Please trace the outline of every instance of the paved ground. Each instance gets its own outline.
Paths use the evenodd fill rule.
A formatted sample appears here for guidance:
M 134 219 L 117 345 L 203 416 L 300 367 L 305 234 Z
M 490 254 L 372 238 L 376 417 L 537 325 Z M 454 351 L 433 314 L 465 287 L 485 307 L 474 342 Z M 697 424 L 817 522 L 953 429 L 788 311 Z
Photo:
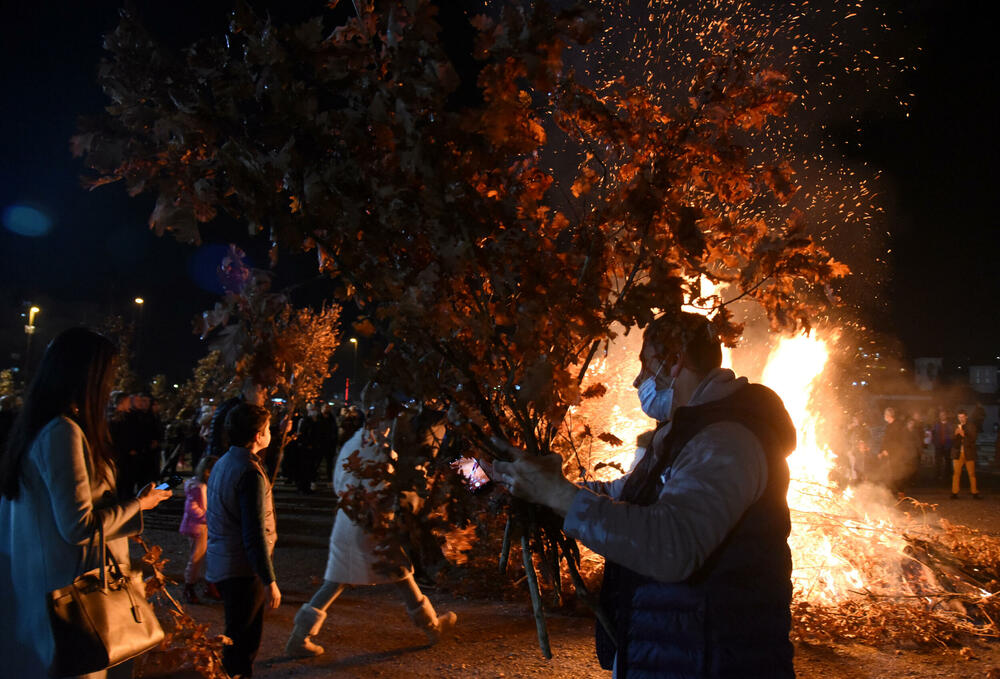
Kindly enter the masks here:
M 276 568 L 285 600 L 279 610 L 269 615 L 255 677 L 526 677 L 539 676 L 572 679 L 611 676 L 598 667 L 592 651 L 592 622 L 584 617 L 553 614 L 548 617 L 554 659 L 546 661 L 538 650 L 533 619 L 525 598 L 509 601 L 466 600 L 428 591 L 439 610 L 455 610 L 460 624 L 454 637 L 434 647 L 427 646 L 421 633 L 413 627 L 391 588 L 361 588 L 348 591 L 330 608 L 330 618 L 317 640 L 328 650 L 321 658 L 293 661 L 283 656 L 283 646 L 296 610 L 318 586 L 325 562 L 327 539 L 332 522 L 329 490 L 304 497 L 281 485 L 276 492 L 280 542 L 276 554 Z M 954 679 L 991 676 L 986 673 L 1000 666 L 1000 647 L 996 644 L 971 643 L 965 652 L 954 649 L 926 652 L 872 649 L 853 645 L 797 648 L 796 667 L 799 678 L 843 679 L 863 677 L 913 677 L 923 679 Z M 950 500 L 950 489 L 926 481 L 910 491 L 920 501 L 938 504 L 937 515 L 1000 536 L 1000 474 L 986 468 L 981 471 L 982 500 Z M 176 532 L 182 507 L 179 496 L 152 513 L 147 522 L 147 537 L 174 557 L 166 572 L 179 580 L 187 546 Z M 195 618 L 210 623 L 213 633 L 223 631 L 220 604 L 189 606 Z

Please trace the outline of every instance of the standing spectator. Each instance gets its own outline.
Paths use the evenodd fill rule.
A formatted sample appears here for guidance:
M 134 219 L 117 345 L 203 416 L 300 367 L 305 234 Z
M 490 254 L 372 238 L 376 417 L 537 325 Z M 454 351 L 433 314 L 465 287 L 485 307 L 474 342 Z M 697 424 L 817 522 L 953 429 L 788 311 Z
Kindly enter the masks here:
M 200 603 L 194 587 L 203 578 L 205 554 L 207 549 L 207 530 L 206 521 L 207 499 L 207 483 L 211 470 L 217 459 L 213 456 L 203 456 L 195 470 L 194 475 L 185 481 L 185 506 L 179 532 L 187 537 L 189 542 L 189 556 L 184 573 L 185 584 L 184 593 L 186 602 L 195 604 Z M 218 593 L 213 583 L 209 583 L 210 593 L 214 598 L 218 598 Z
M 952 457 L 954 468 L 951 499 L 957 499 L 960 486 L 960 480 L 962 468 L 966 469 L 969 478 L 971 495 L 975 499 L 980 499 L 977 486 L 975 467 L 977 457 L 976 442 L 978 431 L 969 419 L 965 410 L 959 410 L 957 415 L 958 421 L 953 437 Z
M 185 456 L 189 454 L 189 442 L 195 426 L 193 419 L 193 409 L 185 406 L 165 428 L 165 444 L 163 448 L 165 457 L 161 471 L 164 476 L 175 473 L 179 464 L 183 463 Z M 192 462 L 191 469 L 195 470 L 197 462 Z
M 7 677 L 35 679 L 48 676 L 55 660 L 54 642 L 46 602 L 47 593 L 70 584 L 80 575 L 103 564 L 105 557 L 97 537 L 99 527 L 103 530 L 108 551 L 127 573 L 129 561 L 128 537 L 142 532 L 143 514 L 171 496 L 171 492 L 148 486 L 138 496 L 119 501 L 115 493 L 114 463 L 105 411 L 113 380 L 116 349 L 111 341 L 81 327 L 61 332 L 47 347 L 10 435 L 9 445 L 0 454 L 0 577 L 0 674 Z M 107 670 L 85 675 L 90 679 L 131 676 L 131 661 Z
M 132 401 L 128 394 L 116 392 L 113 398 L 113 409 L 109 422 L 109 430 L 117 467 L 117 489 L 119 497 L 122 501 L 134 496 L 139 475 L 138 451 L 135 443 L 130 415 Z
M 272 554 L 277 537 L 271 485 L 261 455 L 270 443 L 269 412 L 262 407 L 242 402 L 231 409 L 225 420 L 226 433 L 231 446 L 215 465 L 208 482 L 207 513 L 208 544 L 206 556 L 207 579 L 219 588 L 225 608 L 225 635 L 234 642 L 223 650 L 223 666 L 231 676 L 252 677 L 252 664 L 260 645 L 265 604 L 275 610 L 282 602 L 272 562 Z
M 337 421 L 333 414 L 332 406 L 325 402 L 321 407 L 316 421 L 313 444 L 315 449 L 315 470 L 313 474 L 314 478 L 321 478 L 325 480 L 332 479 L 334 468 L 334 461 L 337 455 L 339 439 Z M 325 472 L 321 477 L 319 470 L 325 461 Z
M 290 459 L 294 480 L 298 491 L 305 494 L 311 494 L 318 460 L 317 435 L 317 425 L 319 410 L 313 402 L 306 405 L 306 412 L 299 419 L 296 426 L 295 451 L 294 460 Z
M 938 420 L 931 429 L 931 442 L 934 449 L 936 478 L 940 480 L 948 479 L 953 473 L 953 466 L 951 462 L 953 442 L 953 434 L 956 426 L 949 420 L 947 410 L 941 409 L 938 413 Z
M 142 392 L 132 396 L 132 407 L 126 419 L 131 438 L 131 444 L 136 452 L 136 481 L 140 487 L 157 480 L 160 475 L 160 452 L 162 436 L 160 421 L 152 410 L 152 398 L 148 392 Z
M 881 442 L 878 456 L 879 470 L 879 480 L 894 492 L 901 492 L 905 479 L 909 473 L 909 466 L 912 455 L 912 449 L 911 438 L 903 422 L 897 419 L 895 409 L 888 406 L 884 411 L 883 415 L 886 425 Z

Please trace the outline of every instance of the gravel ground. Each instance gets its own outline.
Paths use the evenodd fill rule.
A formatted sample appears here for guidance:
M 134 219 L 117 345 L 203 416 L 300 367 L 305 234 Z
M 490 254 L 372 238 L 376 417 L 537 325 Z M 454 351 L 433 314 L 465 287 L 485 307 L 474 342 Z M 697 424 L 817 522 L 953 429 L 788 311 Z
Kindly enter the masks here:
M 296 609 L 310 597 L 320 581 L 326 558 L 326 538 L 332 518 L 327 510 L 329 497 L 322 492 L 302 499 L 286 488 L 278 491 L 279 541 L 275 559 L 284 601 L 279 609 L 266 617 L 264 638 L 255 671 L 255 677 L 411 677 L 419 679 L 443 677 L 545 677 L 575 679 L 611 676 L 600 669 L 593 654 L 592 621 L 583 617 L 549 614 L 548 621 L 554 659 L 545 661 L 538 648 L 533 618 L 527 603 L 462 599 L 428 590 L 439 612 L 453 609 L 460 620 L 455 635 L 432 648 L 409 620 L 392 587 L 359 588 L 347 591 L 330 609 L 328 621 L 316 640 L 328 650 L 322 657 L 306 660 L 290 660 L 282 652 Z M 924 651 L 872 648 L 850 644 L 817 647 L 800 644 L 795 651 L 797 676 L 808 679 L 841 679 L 899 677 L 926 679 L 1000 677 L 1000 644 L 971 640 L 967 648 Z M 1000 536 L 1000 476 L 982 471 L 982 500 L 949 499 L 950 490 L 927 484 L 911 490 L 912 497 L 938 506 L 928 519 L 933 521 L 940 517 Z M 179 523 L 179 499 L 175 499 L 147 523 L 146 537 L 175 559 L 167 567 L 168 575 L 180 579 L 187 547 L 173 527 Z M 222 605 L 215 603 L 188 607 L 195 619 L 209 623 L 214 634 L 222 631 Z M 149 674 L 145 676 L 185 676 L 180 674 Z

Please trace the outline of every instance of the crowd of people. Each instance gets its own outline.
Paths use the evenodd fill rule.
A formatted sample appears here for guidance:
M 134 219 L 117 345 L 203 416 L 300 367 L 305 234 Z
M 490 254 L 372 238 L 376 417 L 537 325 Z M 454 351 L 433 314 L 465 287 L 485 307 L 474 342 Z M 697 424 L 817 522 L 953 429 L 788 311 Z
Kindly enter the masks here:
M 364 411 L 375 426 L 365 427 L 359 408 L 319 403 L 293 414 L 266 398 L 267 387 L 248 379 L 237 397 L 184 410 L 164 427 L 155 401 L 148 393 L 110 394 L 116 349 L 106 338 L 81 328 L 63 332 L 49 345 L 16 417 L 3 417 L 5 443 L 0 454 L 0 568 L 0 652 L 14 676 L 45 676 L 53 666 L 55 650 L 45 596 L 105 561 L 102 543 L 117 563 L 129 564 L 127 538 L 142 531 L 143 515 L 174 494 L 156 481 L 189 467 L 180 532 L 189 540 L 184 596 L 194 603 L 201 595 L 222 600 L 225 616 L 223 666 L 232 677 L 251 677 L 267 608 L 278 608 L 282 598 L 272 557 L 278 537 L 273 495 L 274 479 L 281 473 L 302 493 L 312 493 L 319 478 L 331 478 L 333 491 L 343 498 L 348 487 L 372 483 L 337 461 L 338 450 L 354 452 L 366 466 L 389 468 L 408 458 L 407 443 L 442 439 L 430 429 L 446 427 L 444 413 L 408 421 L 377 387 L 366 391 Z M 559 455 L 532 456 L 501 437 L 492 439 L 494 464 L 484 457 L 481 467 L 507 492 L 562 516 L 564 532 L 606 559 L 600 602 L 608 616 L 598 625 L 597 655 L 614 677 L 749 676 L 775 679 L 794 676 L 790 640 L 791 566 L 787 457 L 796 447 L 796 431 L 778 395 L 721 366 L 721 344 L 703 316 L 659 317 L 644 330 L 640 373 L 634 382 L 642 409 L 656 424 L 631 471 L 615 482 L 574 483 L 565 478 Z M 964 473 L 976 498 L 977 439 L 985 413 L 941 410 L 933 424 L 887 407 L 878 431 L 855 418 L 847 429 L 841 457 L 844 482 L 874 481 L 900 492 L 915 478 L 923 454 L 933 452 L 938 479 L 950 473 L 955 498 Z M 373 537 L 341 509 L 336 513 L 322 585 L 295 615 L 286 645 L 288 656 L 307 657 L 325 652 L 314 640 L 331 606 L 347 586 L 393 584 L 413 621 L 433 644 L 457 623 L 455 613 L 439 615 L 417 582 L 408 552 L 400 548 L 387 569 Z M 84 675 L 97 678 L 131 676 L 127 662 Z
M 950 482 L 951 499 L 959 499 L 963 477 L 974 500 L 980 498 L 976 475 L 976 464 L 979 459 L 980 440 L 986 418 L 985 408 L 978 404 L 971 411 L 961 408 L 954 410 L 942 407 L 925 411 L 915 410 L 906 415 L 894 407 L 884 407 L 880 424 L 867 424 L 861 415 L 853 415 L 845 431 L 846 435 L 840 446 L 838 470 L 841 482 L 849 484 L 868 482 L 883 485 L 895 493 L 902 493 L 919 481 Z M 983 444 L 992 443 L 991 456 L 994 464 L 1000 464 L 1000 439 L 995 432 L 993 440 L 985 439 Z

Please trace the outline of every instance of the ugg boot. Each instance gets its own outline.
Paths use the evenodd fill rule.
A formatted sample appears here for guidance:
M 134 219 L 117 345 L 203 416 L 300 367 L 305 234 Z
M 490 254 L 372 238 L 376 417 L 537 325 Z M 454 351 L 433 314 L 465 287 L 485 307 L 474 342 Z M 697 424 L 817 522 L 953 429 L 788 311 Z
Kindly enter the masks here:
M 449 612 L 441 616 L 437 616 L 433 607 L 428 598 L 424 596 L 421 602 L 412 608 L 407 608 L 408 613 L 415 624 L 424 631 L 431 645 L 435 644 L 454 627 L 457 621 L 457 615 L 453 612 Z
M 292 657 L 310 657 L 320 655 L 324 653 L 323 647 L 311 641 L 310 637 L 318 633 L 327 616 L 326 612 L 313 607 L 308 604 L 303 604 L 293 619 L 294 626 L 290 636 L 286 643 L 285 654 Z

